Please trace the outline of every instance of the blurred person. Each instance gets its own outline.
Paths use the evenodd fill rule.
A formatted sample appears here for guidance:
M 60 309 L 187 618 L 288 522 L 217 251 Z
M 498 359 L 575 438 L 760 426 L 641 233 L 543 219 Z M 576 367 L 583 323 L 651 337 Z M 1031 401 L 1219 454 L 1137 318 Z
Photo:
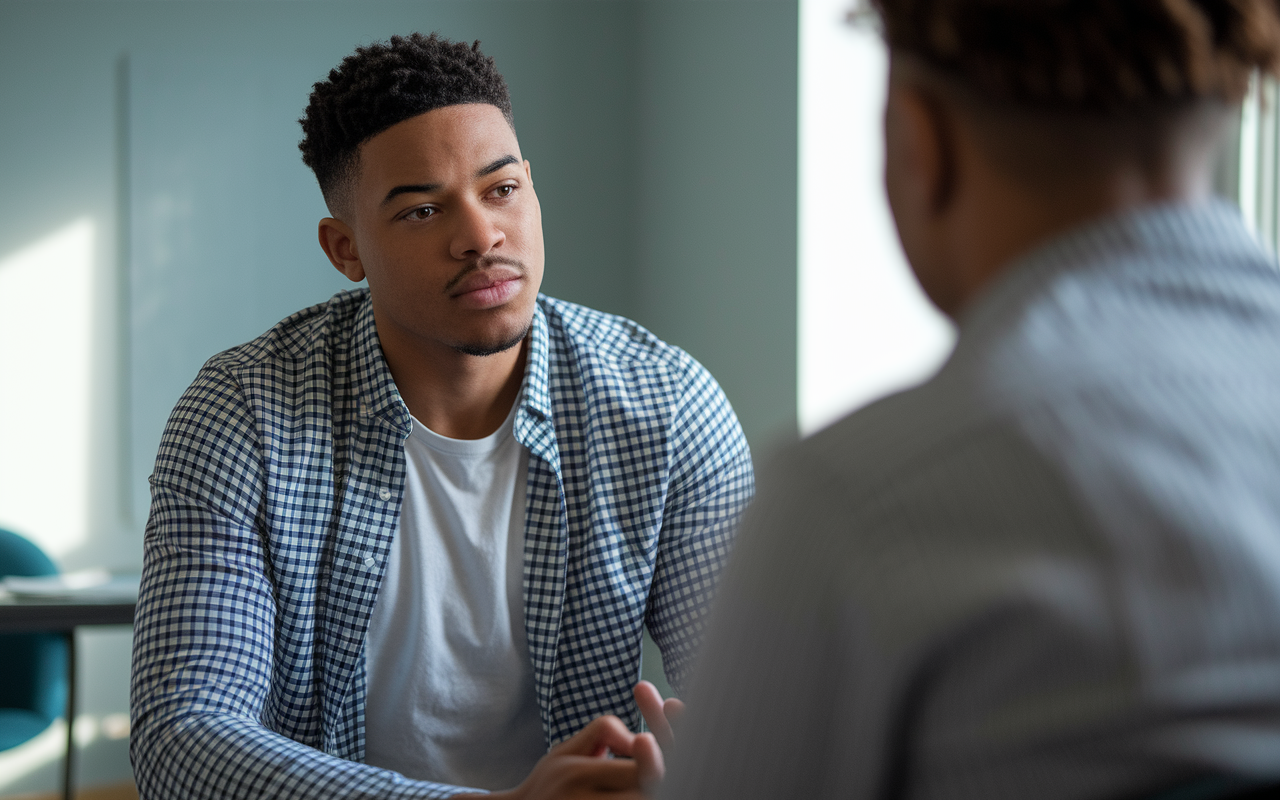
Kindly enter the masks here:
M 367 286 L 292 315 L 256 340 L 212 357 L 173 410 L 157 458 L 135 635 L 131 754 L 143 798 L 426 798 L 499 790 L 499 797 L 639 796 L 639 783 L 661 771 L 661 752 L 639 725 L 637 698 L 658 727 L 665 725 L 663 704 L 650 684 L 637 686 L 644 626 L 663 651 L 668 678 L 679 689 L 700 637 L 701 618 L 740 511 L 754 490 L 750 454 L 736 417 L 714 379 L 688 355 L 627 320 L 540 295 L 544 256 L 539 203 L 516 137 L 506 83 L 479 47 L 416 34 L 360 48 L 315 86 L 303 120 L 302 159 L 313 169 L 332 216 L 319 222 L 319 243 L 336 269 Z
M 1280 485 L 1280 271 L 1231 206 L 1210 196 L 1213 153 L 1256 68 L 1273 74 L 1280 59 L 1280 14 L 1271 0 L 875 0 L 891 61 L 885 121 L 885 184 L 905 254 L 927 294 L 959 327 L 957 347 L 934 379 L 862 409 L 787 452 L 764 475 L 721 587 L 663 796 L 668 800 L 776 798 L 1181 798 L 1280 796 Z

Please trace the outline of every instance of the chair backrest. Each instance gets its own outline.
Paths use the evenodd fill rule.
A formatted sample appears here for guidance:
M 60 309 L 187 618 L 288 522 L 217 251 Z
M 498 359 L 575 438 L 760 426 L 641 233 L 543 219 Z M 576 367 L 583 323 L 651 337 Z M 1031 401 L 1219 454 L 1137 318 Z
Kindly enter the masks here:
M 0 651 L 6 655 L 0 662 L 0 708 L 20 709 L 33 712 L 51 721 L 63 713 L 66 694 L 66 642 L 59 633 L 24 633 L 0 635 Z M 11 531 L 0 529 L 0 576 L 37 576 L 57 574 L 58 568 L 37 545 Z
M 58 570 L 56 566 L 40 548 L 32 542 L 17 534 L 0 528 L 0 578 L 11 576 L 41 576 L 57 574 Z

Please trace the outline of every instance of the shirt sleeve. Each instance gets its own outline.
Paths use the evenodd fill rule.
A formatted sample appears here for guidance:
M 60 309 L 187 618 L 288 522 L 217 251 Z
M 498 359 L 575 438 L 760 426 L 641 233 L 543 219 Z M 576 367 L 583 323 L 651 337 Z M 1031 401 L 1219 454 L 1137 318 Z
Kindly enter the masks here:
M 302 742 L 272 730 L 264 722 L 277 710 L 298 699 L 290 690 L 289 661 L 310 655 L 282 653 L 275 648 L 277 617 L 271 565 L 264 543 L 270 532 L 264 504 L 267 478 L 260 455 L 256 426 L 234 381 L 224 371 L 206 366 L 170 415 L 152 478 L 152 507 L 145 534 L 143 579 L 135 623 L 131 697 L 132 717 L 131 756 L 141 798 L 200 800 L 204 798 L 437 798 L 474 790 L 410 780 L 397 773 L 346 760 L 323 752 L 319 717 Z
M 749 448 L 736 416 L 721 389 L 708 372 L 694 361 L 676 410 L 671 442 L 673 452 L 671 481 L 665 503 L 654 576 L 646 616 L 647 628 L 661 651 L 667 680 L 678 693 L 682 692 L 703 634 L 704 619 L 741 514 L 754 493 L 754 476 Z

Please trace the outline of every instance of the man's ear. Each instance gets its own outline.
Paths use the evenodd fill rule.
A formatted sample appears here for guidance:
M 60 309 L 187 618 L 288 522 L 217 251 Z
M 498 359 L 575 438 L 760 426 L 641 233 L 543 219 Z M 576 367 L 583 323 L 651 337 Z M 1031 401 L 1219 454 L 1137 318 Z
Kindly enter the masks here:
M 959 306 L 952 267 L 956 254 L 952 245 L 955 214 L 949 213 L 961 203 L 954 121 L 951 108 L 930 95 L 911 74 L 910 65 L 895 60 L 891 64 L 891 74 L 885 116 L 885 188 L 903 250 L 922 288 L 939 309 L 950 314 Z
M 320 245 L 335 268 L 353 282 L 359 282 L 365 278 L 364 268 L 359 256 L 353 231 L 346 223 L 334 218 L 326 217 L 319 222 L 318 235 Z
M 955 197 L 957 170 L 955 129 L 949 108 L 919 84 L 896 81 L 891 87 L 886 119 L 886 135 L 894 138 L 899 162 L 893 166 L 898 170 L 899 190 L 909 191 L 920 207 L 934 214 L 945 211 Z

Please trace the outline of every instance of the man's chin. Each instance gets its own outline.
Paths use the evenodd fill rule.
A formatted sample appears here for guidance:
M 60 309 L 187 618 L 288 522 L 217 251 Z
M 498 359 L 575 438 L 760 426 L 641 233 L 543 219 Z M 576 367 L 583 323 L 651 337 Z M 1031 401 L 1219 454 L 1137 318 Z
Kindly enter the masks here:
M 526 338 L 532 326 L 532 320 L 521 331 L 503 338 L 496 338 L 487 342 L 467 342 L 454 344 L 453 348 L 463 354 L 482 357 L 496 355 L 508 351 L 517 346 Z

